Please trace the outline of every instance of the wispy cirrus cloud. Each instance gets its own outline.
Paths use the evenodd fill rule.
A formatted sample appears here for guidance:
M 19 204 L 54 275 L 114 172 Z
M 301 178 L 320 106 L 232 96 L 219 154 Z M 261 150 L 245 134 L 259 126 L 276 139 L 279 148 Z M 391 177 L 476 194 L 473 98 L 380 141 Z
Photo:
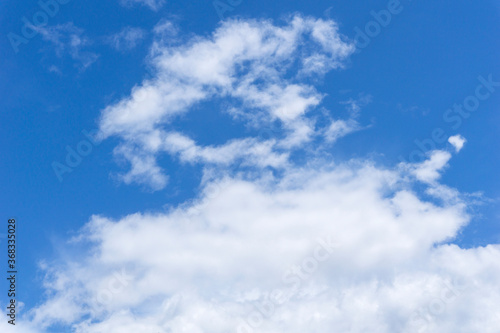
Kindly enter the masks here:
M 120 0 L 120 3 L 125 6 L 130 7 L 134 5 L 140 5 L 145 6 L 155 11 L 159 10 L 166 2 L 165 0 Z
M 55 54 L 60 58 L 68 56 L 74 61 L 81 70 L 85 70 L 90 66 L 98 59 L 99 55 L 86 49 L 93 43 L 90 39 L 84 35 L 83 29 L 77 27 L 71 22 L 54 26 L 36 27 L 36 30 L 41 34 L 42 38 L 53 46 Z
M 117 50 L 121 51 L 130 50 L 138 46 L 141 41 L 146 37 L 146 33 L 143 29 L 135 27 L 124 27 L 122 30 L 106 38 L 106 42 L 110 45 Z

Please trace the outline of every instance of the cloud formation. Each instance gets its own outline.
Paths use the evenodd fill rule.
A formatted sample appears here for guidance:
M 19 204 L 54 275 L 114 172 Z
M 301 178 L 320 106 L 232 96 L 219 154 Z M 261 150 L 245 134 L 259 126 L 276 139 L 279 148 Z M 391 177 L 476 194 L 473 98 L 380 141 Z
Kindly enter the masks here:
M 228 164 L 228 161 L 244 160 L 246 164 L 269 165 L 278 168 L 279 161 L 292 147 L 299 147 L 326 131 L 316 129 L 313 120 L 308 118 L 307 113 L 319 105 L 324 95 L 308 82 L 308 78 L 321 76 L 333 69 L 343 68 L 343 63 L 354 50 L 354 46 L 341 35 L 335 22 L 297 16 L 293 16 L 281 27 L 269 21 L 246 20 L 235 20 L 224 22 L 211 36 L 194 38 L 176 45 L 165 44 L 161 38 L 153 47 L 151 57 L 156 71 L 154 78 L 146 80 L 134 88 L 129 96 L 108 107 L 103 111 L 100 123 L 100 138 L 118 136 L 123 142 L 114 153 L 129 160 L 132 170 L 123 176 L 124 181 L 146 184 L 154 189 L 161 189 L 166 183 L 167 176 L 157 172 L 158 168 L 154 162 L 158 154 L 168 152 L 192 162 L 203 161 L 215 164 Z M 237 119 L 255 127 L 267 126 L 274 121 L 279 121 L 284 129 L 283 137 L 265 142 L 254 142 L 255 138 L 236 139 L 220 147 L 197 147 L 194 141 L 179 133 L 169 133 L 168 125 L 200 103 L 216 99 L 225 99 L 230 106 L 221 112 L 227 112 Z M 339 137 L 349 132 L 345 130 L 340 132 L 330 129 L 327 135 Z M 242 154 L 240 149 L 247 147 L 250 142 L 256 147 L 252 152 Z M 209 158 L 210 152 L 214 155 L 225 152 L 224 158 Z M 141 168 L 146 163 L 153 168 Z M 260 156 L 255 164 L 255 154 Z
M 457 135 L 450 137 L 448 140 L 449 143 L 452 144 L 455 149 L 456 152 L 459 152 L 463 147 L 466 142 L 465 138 L 464 138 L 460 135 Z
M 422 163 L 402 163 L 393 167 L 383 167 L 363 159 L 337 163 L 311 152 L 306 163 L 298 166 L 290 157 L 292 152 L 330 143 L 359 128 L 358 115 L 365 99 L 346 101 L 350 117 L 340 120 L 328 114 L 326 125 L 317 125 L 311 111 L 319 107 L 324 96 L 311 82 L 331 70 L 342 68 L 355 47 L 340 35 L 335 21 L 294 16 L 280 26 L 269 21 L 235 20 L 224 22 L 211 36 L 166 42 L 163 34 L 153 46 L 151 55 L 155 75 L 135 87 L 130 95 L 104 109 L 100 121 L 100 139 L 115 137 L 120 140 L 114 154 L 129 161 L 131 169 L 121 177 L 125 183 L 143 183 L 158 191 L 166 186 L 168 179 L 156 159 L 159 154 L 170 154 L 183 163 L 197 163 L 205 167 L 202 189 L 197 197 L 169 210 L 133 214 L 116 219 L 94 215 L 67 245 L 85 249 L 81 254 L 40 265 L 45 274 L 46 299 L 28 312 L 26 332 L 44 332 L 54 325 L 65 325 L 77 333 L 178 332 L 270 332 L 443 332 L 497 332 L 500 322 L 500 291 L 496 287 L 500 271 L 500 248 L 497 244 L 465 250 L 451 243 L 471 219 L 468 196 L 439 182 L 452 157 L 466 142 L 456 135 L 449 140 L 455 151 L 435 150 Z M 265 126 L 278 121 L 280 128 L 266 141 L 253 136 L 232 139 L 218 145 L 205 145 L 169 126 L 181 115 L 193 111 L 200 102 L 225 97 L 231 105 L 223 111 L 250 126 Z M 162 32 L 174 30 L 164 22 Z
M 115 220 L 95 215 L 72 242 L 89 245 L 86 256 L 57 265 L 47 265 L 46 287 L 50 296 L 46 302 L 31 312 L 33 325 L 43 328 L 55 323 L 65 323 L 78 332 L 128 332 L 152 330 L 158 332 L 323 332 L 340 331 L 363 332 L 369 329 L 379 332 L 495 332 L 498 326 L 500 292 L 495 287 L 500 271 L 500 248 L 497 244 L 466 250 L 449 243 L 470 220 L 466 199 L 456 191 L 453 198 L 444 198 L 441 204 L 425 200 L 413 189 L 416 184 L 411 170 L 381 168 L 367 162 L 353 161 L 338 165 L 319 162 L 315 167 L 289 168 L 283 177 L 277 178 L 269 174 L 250 177 L 227 175 L 208 182 L 198 198 L 169 211 L 152 214 L 134 214 Z M 417 176 L 429 188 L 438 189 L 444 186 Z

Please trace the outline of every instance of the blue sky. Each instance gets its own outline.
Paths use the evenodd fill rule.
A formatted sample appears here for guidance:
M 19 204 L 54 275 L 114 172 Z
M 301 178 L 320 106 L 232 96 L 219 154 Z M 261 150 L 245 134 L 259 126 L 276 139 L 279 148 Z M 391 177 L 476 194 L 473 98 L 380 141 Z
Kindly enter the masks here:
M 323 179 L 324 174 L 308 175 L 313 170 L 339 175 L 341 167 L 352 171 L 370 164 L 374 173 L 367 185 L 387 169 L 418 199 L 450 214 L 441 225 L 454 224 L 444 235 L 430 230 L 428 239 L 417 239 L 415 249 L 427 248 L 430 257 L 436 255 L 432 249 L 435 244 L 454 244 L 474 252 L 500 241 L 499 142 L 500 106 L 499 28 L 500 3 L 494 0 L 477 2 L 363 1 L 231 1 L 71 1 L 59 5 L 46 24 L 34 28 L 34 37 L 23 36 L 23 16 L 32 22 L 42 10 L 37 1 L 18 2 L 4 1 L 0 6 L 2 38 L 0 44 L 0 89 L 2 146 L 0 206 L 3 218 L 14 217 L 19 221 L 20 301 L 25 303 L 23 312 L 26 332 L 60 331 L 97 332 L 116 319 L 112 316 L 125 308 L 141 318 L 132 300 L 112 305 L 103 316 L 76 311 L 63 318 L 40 318 L 62 291 L 50 283 L 73 271 L 67 267 L 90 265 L 86 259 L 96 250 L 105 266 L 106 248 L 106 237 L 96 221 L 102 219 L 125 225 L 139 212 L 146 226 L 157 216 L 175 220 L 177 212 L 213 199 L 204 192 L 212 185 L 231 181 L 263 186 L 266 194 L 291 190 L 290 183 L 307 193 L 311 179 Z M 67 172 L 58 175 L 54 165 L 67 165 L 68 150 L 92 149 Z M 249 26 L 270 36 L 256 50 Z M 180 329 L 174 317 L 146 329 Z M 243 294 L 257 284 L 264 291 L 260 276 L 234 289 Z M 172 290 L 152 290 L 150 297 L 174 298 Z M 70 239 L 86 235 L 98 243 L 67 244 Z M 291 28 L 298 37 L 287 44 L 279 34 Z M 199 207 L 206 220 L 219 205 Z M 461 149 L 447 140 L 451 137 L 467 140 Z M 401 319 L 389 319 L 384 328 L 389 333 Z M 382 24 L 378 23 L 373 13 L 391 13 Z M 225 277 L 206 284 L 212 294 Z M 334 322 L 318 326 L 316 331 L 344 325 Z M 265 47 L 283 48 L 285 57 L 269 51 Z M 268 328 L 287 330 L 270 319 Z M 245 198 L 234 191 L 235 206 Z M 225 55 L 228 63 L 209 62 Z M 447 308 L 452 314 L 458 309 L 457 302 Z M 312 296 L 307 304 L 322 307 Z M 381 265 L 356 271 L 382 270 Z M 236 67 L 217 71 L 233 61 Z M 248 207 L 262 207 L 250 198 Z M 432 323 L 444 331 L 440 318 Z M 255 189 L 245 195 L 260 197 Z M 185 298 L 204 299 L 196 293 Z M 83 132 L 97 136 L 93 142 Z M 454 110 L 464 104 L 462 115 Z M 304 216 L 316 216 L 305 208 Z M 436 130 L 442 140 L 432 139 Z M 423 267 L 423 272 L 441 272 Z M 90 316 L 92 324 L 81 324 Z M 333 181 L 332 191 L 341 186 Z M 304 257 L 297 249 L 296 258 Z

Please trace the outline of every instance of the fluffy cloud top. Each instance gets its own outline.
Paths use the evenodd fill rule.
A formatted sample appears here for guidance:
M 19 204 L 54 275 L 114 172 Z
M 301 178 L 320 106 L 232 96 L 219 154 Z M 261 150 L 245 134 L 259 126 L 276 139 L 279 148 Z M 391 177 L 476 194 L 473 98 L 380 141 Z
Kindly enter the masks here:
M 54 323 L 67 323 L 77 332 L 131 332 L 140 331 L 173 332 L 321 332 L 341 331 L 362 332 L 369 330 L 380 332 L 496 332 L 500 318 L 499 290 L 495 287 L 500 271 L 500 247 L 495 245 L 467 250 L 448 244 L 469 220 L 466 202 L 459 194 L 438 204 L 423 200 L 415 193 L 412 172 L 402 168 L 384 169 L 365 162 L 355 161 L 335 166 L 321 162 L 315 168 L 288 168 L 285 176 L 278 179 L 268 173 L 252 178 L 228 175 L 208 183 L 199 198 L 170 211 L 154 214 L 133 214 L 117 220 L 95 215 L 73 242 L 91 244 L 85 257 L 48 268 L 46 283 L 50 298 L 31 312 L 33 325 L 44 328 Z M 424 183 L 433 188 L 444 185 Z
M 449 138 L 448 142 L 453 145 L 457 153 L 458 152 L 463 148 L 463 147 L 466 141 L 463 137 L 459 135 L 456 135 Z

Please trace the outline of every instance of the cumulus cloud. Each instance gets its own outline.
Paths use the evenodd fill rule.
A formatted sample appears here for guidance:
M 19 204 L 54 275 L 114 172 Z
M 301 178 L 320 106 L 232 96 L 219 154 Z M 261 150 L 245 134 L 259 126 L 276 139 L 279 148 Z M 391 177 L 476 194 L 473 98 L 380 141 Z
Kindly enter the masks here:
M 410 170 L 413 175 L 420 181 L 431 184 L 436 184 L 436 181 L 440 178 L 443 171 L 448 165 L 448 163 L 452 156 L 450 152 L 441 150 L 435 150 L 430 152 L 430 157 L 426 160 L 420 163 L 408 164 L 403 164 L 404 167 Z M 455 152 L 459 152 L 465 144 L 466 139 L 459 135 L 449 137 L 448 142 L 455 148 Z
M 130 332 L 151 330 L 158 332 L 317 332 L 374 330 L 378 332 L 497 332 L 500 292 L 495 287 L 500 271 L 500 249 L 498 245 L 468 249 L 448 244 L 470 220 L 465 198 L 455 191 L 452 199 L 439 204 L 424 200 L 413 188 L 415 184 L 408 170 L 382 168 L 365 161 L 353 161 L 337 165 L 317 160 L 317 165 L 305 168 L 289 167 L 283 177 L 265 173 L 257 176 L 227 174 L 207 182 L 198 198 L 169 211 L 152 214 L 134 214 L 115 220 L 95 215 L 72 242 L 88 244 L 88 250 L 83 257 L 48 267 L 45 285 L 49 292 L 49 299 L 31 312 L 33 326 L 46 327 L 54 323 L 65 323 L 78 332 Z M 431 188 L 442 186 L 423 177 L 422 182 Z
M 440 178 L 441 174 L 440 172 L 448 165 L 448 162 L 451 158 L 451 154 L 446 151 L 436 150 L 438 151 L 432 151 L 429 159 L 417 164 L 410 165 L 414 174 L 418 180 L 429 183 L 433 183 Z
M 452 144 L 455 149 L 456 152 L 459 152 L 463 147 L 466 141 L 461 135 L 457 135 L 450 137 L 448 140 L 449 143 Z

